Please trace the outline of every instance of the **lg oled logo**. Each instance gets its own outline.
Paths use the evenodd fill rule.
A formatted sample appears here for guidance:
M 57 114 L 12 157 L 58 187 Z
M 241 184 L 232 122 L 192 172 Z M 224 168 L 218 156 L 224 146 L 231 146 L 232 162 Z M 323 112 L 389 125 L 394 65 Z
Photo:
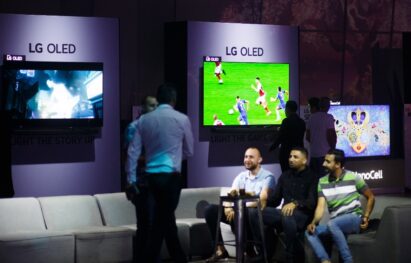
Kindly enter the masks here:
M 358 172 L 353 172 L 357 175 L 359 175 L 365 180 L 379 180 L 383 179 L 383 170 L 372 170 L 369 172 L 360 173 Z

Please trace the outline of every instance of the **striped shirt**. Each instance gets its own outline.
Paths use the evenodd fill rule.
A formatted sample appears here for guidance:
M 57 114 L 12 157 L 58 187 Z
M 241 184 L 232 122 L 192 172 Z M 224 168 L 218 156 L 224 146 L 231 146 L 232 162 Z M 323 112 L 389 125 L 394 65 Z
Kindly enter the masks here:
M 318 196 L 326 199 L 327 204 L 331 219 L 340 215 L 354 213 L 360 215 L 362 214 L 362 209 L 360 201 L 360 193 L 362 194 L 368 187 L 367 185 L 360 175 L 354 173 L 350 171 L 344 170 L 342 174 L 339 178 L 335 178 L 329 174 L 321 178 L 320 179 L 318 185 Z

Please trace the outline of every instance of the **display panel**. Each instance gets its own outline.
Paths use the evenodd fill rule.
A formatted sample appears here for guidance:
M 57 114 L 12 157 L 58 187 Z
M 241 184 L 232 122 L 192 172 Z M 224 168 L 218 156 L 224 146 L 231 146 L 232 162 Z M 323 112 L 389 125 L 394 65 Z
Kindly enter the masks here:
M 203 68 L 203 93 L 201 106 L 203 115 L 202 120 L 203 126 L 228 126 L 255 125 L 259 126 L 274 125 L 279 125 L 285 117 L 284 107 L 289 98 L 289 64 L 285 63 L 267 63 L 245 62 L 223 62 L 220 57 L 204 57 Z
M 347 157 L 360 157 L 383 156 L 390 156 L 390 110 L 389 105 L 335 105 L 330 108 L 329 113 L 333 115 L 335 120 L 335 127 L 337 135 L 337 148 L 344 150 Z
M 7 62 L 2 67 L 2 101 L 2 109 L 10 112 L 13 120 L 17 127 L 34 127 L 38 128 L 45 127 L 64 127 L 101 126 L 103 122 L 103 63 L 97 63 L 43 62 Z

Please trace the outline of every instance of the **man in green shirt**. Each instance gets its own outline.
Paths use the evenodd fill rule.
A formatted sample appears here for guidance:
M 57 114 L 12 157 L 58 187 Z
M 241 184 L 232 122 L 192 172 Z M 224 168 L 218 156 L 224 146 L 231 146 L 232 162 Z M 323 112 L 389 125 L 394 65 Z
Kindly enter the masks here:
M 374 195 L 360 175 L 344 169 L 345 155 L 343 151 L 338 149 L 332 149 L 326 154 L 323 165 L 330 173 L 320 179 L 318 185 L 318 201 L 313 220 L 307 227 L 306 236 L 316 255 L 320 259 L 322 263 L 331 263 L 330 258 L 325 249 L 319 237 L 323 235 L 331 235 L 332 238 L 344 262 L 354 262 L 346 240 L 346 235 L 354 233 L 359 233 L 360 229 L 367 229 L 369 217 L 374 205 Z M 330 215 L 330 219 L 327 225 L 317 225 L 323 216 L 325 205 L 327 205 Z M 361 194 L 367 198 L 367 203 L 364 213 L 359 200 Z

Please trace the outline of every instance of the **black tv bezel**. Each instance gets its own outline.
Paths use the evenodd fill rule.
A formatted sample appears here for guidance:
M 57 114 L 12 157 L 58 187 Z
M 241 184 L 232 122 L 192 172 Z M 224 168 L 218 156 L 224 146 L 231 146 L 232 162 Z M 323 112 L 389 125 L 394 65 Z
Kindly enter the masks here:
M 103 126 L 104 112 L 104 105 L 103 106 L 103 111 L 102 118 L 88 119 L 85 118 L 67 119 L 12 119 L 11 124 L 13 129 L 18 131 L 31 130 L 44 130 L 51 131 L 55 130 L 86 129 L 92 128 L 90 129 L 100 128 Z M 32 69 L 47 70 L 45 69 L 68 70 L 89 70 L 102 71 L 104 76 L 104 66 L 102 62 L 81 62 L 39 61 L 4 61 L 2 66 L 1 75 L 1 86 L 4 87 L 4 70 Z M 5 97 L 7 90 L 1 90 L 1 110 L 5 110 Z M 103 93 L 102 95 L 104 103 L 104 82 L 103 85 Z
M 263 131 L 277 129 L 282 123 L 274 124 L 259 124 L 239 125 L 241 124 L 235 125 L 223 125 L 219 126 L 209 125 L 204 125 L 204 62 L 214 62 L 212 61 L 206 61 L 205 58 L 208 57 L 214 57 L 212 56 L 204 56 L 200 69 L 199 76 L 200 76 L 199 91 L 200 98 L 199 109 L 199 122 L 200 128 L 205 129 L 209 129 L 214 132 L 220 132 L 224 133 L 229 132 L 238 132 Z M 228 63 L 237 63 L 270 64 L 285 64 L 289 65 L 289 81 L 290 83 L 291 69 L 291 63 L 287 62 L 272 62 L 250 61 L 221 61 Z M 290 93 L 290 89 L 288 92 Z M 291 99 L 289 96 L 289 100 Z
M 331 105 L 331 107 L 336 106 L 348 106 L 346 107 L 353 106 L 388 106 L 389 114 L 389 120 L 390 136 L 389 134 L 390 140 L 390 153 L 387 155 L 378 155 L 358 156 L 345 156 L 346 161 L 352 161 L 359 160 L 357 161 L 364 160 L 375 160 L 392 159 L 394 155 L 393 156 L 393 151 L 392 147 L 393 143 L 392 124 L 392 117 L 393 119 L 392 112 L 392 105 L 388 104 L 383 104 L 377 103 L 379 104 L 349 104 Z

